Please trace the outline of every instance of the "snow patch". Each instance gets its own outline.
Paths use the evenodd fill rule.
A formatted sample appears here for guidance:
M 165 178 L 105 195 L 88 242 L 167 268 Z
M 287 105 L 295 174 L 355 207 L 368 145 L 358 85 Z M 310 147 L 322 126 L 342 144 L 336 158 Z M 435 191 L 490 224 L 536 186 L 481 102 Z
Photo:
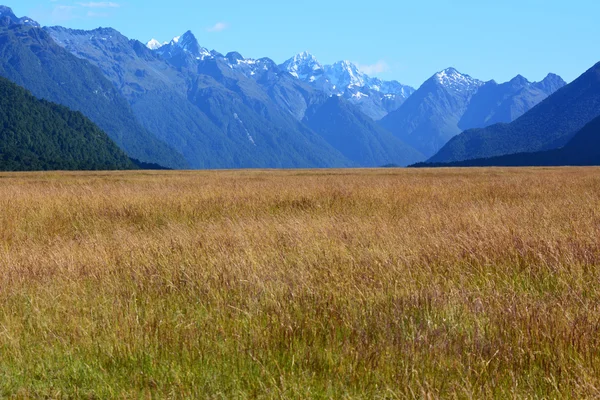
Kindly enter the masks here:
M 237 113 L 233 113 L 234 117 L 240 124 L 244 129 L 248 139 L 252 144 L 252 145 L 256 146 L 256 144 L 253 138 L 248 130 L 245 126 L 243 122 L 239 117 Z

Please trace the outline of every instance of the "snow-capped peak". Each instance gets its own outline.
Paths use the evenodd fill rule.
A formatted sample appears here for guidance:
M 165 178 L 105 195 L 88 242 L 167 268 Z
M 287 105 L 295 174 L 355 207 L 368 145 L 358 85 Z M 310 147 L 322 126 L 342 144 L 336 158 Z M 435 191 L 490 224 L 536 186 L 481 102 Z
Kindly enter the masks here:
M 323 67 L 313 55 L 306 51 L 296 55 L 282 64 L 282 68 L 294 76 L 304 81 L 313 81 L 323 74 L 324 70 Z
M 454 68 L 448 68 L 444 70 L 439 72 L 434 75 L 434 79 L 440 84 L 445 87 L 455 90 L 476 90 L 485 83 L 473 78 L 466 74 L 462 74 Z
M 151 50 L 156 50 L 169 43 L 166 42 L 162 43 L 161 43 L 157 40 L 153 38 L 148 43 L 147 41 L 146 47 L 150 49 Z
M 174 37 L 168 45 L 164 45 L 159 47 L 161 49 L 161 53 L 168 53 L 173 54 L 179 49 L 185 52 L 190 54 L 198 60 L 202 60 L 206 58 L 211 57 L 211 53 L 205 48 L 200 46 L 195 36 L 191 31 L 187 31 L 187 32 L 180 36 Z
M 377 78 L 372 78 L 360 71 L 356 65 L 347 60 L 337 62 L 332 65 L 322 65 L 310 52 L 302 52 L 284 62 L 280 67 L 301 81 L 308 83 L 330 95 L 346 95 L 357 101 L 371 97 L 372 92 L 379 92 L 381 96 L 387 99 L 407 98 L 414 92 L 413 88 L 401 84 L 396 81 L 383 81 Z
M 334 63 L 332 66 L 325 67 L 327 77 L 338 88 L 362 87 L 366 86 L 370 78 L 365 74 L 359 71 L 358 67 L 349 61 L 345 60 Z

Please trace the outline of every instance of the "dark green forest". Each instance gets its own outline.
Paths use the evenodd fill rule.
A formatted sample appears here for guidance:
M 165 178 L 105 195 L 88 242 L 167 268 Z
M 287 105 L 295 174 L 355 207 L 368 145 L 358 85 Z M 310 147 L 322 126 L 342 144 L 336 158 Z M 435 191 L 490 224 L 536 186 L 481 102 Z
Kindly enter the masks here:
M 101 130 L 81 113 L 72 111 L 65 107 L 43 100 L 37 99 L 26 90 L 4 78 L 0 78 L 0 170 L 9 171 L 54 170 L 101 170 L 132 169 L 137 168 L 123 151 Z

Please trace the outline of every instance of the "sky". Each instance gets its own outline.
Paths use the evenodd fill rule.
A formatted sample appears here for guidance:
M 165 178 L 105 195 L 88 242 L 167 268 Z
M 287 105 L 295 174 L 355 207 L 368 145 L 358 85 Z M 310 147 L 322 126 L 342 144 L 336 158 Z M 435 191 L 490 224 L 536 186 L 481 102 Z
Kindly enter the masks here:
M 520 74 L 532 81 L 540 81 L 550 72 L 557 73 L 569 83 L 600 60 L 600 24 L 596 23 L 600 12 L 600 0 L 382 0 L 373 2 L 352 0 L 311 0 L 293 1 L 271 0 L 170 0 L 11 0 L 4 0 L 17 16 L 29 16 L 43 25 L 59 25 L 71 28 L 86 29 L 113 27 L 129 38 L 146 42 L 152 38 L 165 42 L 191 29 L 202 46 L 222 52 L 237 51 L 247 58 L 268 57 L 279 63 L 302 51 L 310 51 L 323 65 L 342 60 L 352 61 L 370 75 L 418 87 L 435 72 L 451 67 L 478 79 L 504 82 Z

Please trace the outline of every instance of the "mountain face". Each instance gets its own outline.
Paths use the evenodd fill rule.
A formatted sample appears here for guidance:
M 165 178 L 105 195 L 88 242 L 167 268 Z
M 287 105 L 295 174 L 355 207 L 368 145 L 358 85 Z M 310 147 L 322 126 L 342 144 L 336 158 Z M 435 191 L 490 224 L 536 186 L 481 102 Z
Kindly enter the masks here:
M 0 171 L 50 170 L 91 170 L 134 169 L 134 165 L 109 137 L 81 113 L 72 111 L 65 107 L 36 98 L 24 89 L 4 78 L 0 78 L 0 123 L 3 127 L 0 131 Z
M 81 112 L 93 121 L 102 129 L 123 149 L 132 157 L 144 162 L 153 163 L 175 168 L 186 167 L 186 163 L 181 155 L 155 137 L 139 124 L 128 103 L 98 69 L 74 56 L 56 44 L 48 34 L 33 23 L 11 23 L 15 20 L 28 20 L 16 18 L 4 8 L 0 26 L 0 75 L 31 91 L 33 95 L 68 107 Z
M 35 21 L 28 17 L 17 18 L 14 14 L 11 8 L 4 6 L 0 6 L 0 25 L 5 26 L 16 25 L 20 25 L 36 27 L 40 27 L 40 25 Z
M 473 159 L 486 158 L 508 154 L 527 152 L 533 152 L 556 148 L 563 146 L 581 129 L 589 122 L 600 114 L 600 63 L 598 63 L 573 82 L 557 91 L 515 121 L 509 124 L 496 124 L 483 129 L 475 129 L 466 131 L 454 138 L 433 157 L 428 161 L 434 163 L 445 163 Z
M 538 152 L 526 153 L 519 153 L 487 158 L 461 161 L 444 164 L 432 164 L 422 163 L 415 166 L 423 167 L 478 167 L 501 166 L 585 166 L 600 165 L 600 117 L 597 117 L 585 126 L 562 148 Z
M 323 104 L 314 104 L 308 110 L 305 117 L 306 124 L 322 136 L 332 146 L 358 165 L 369 167 L 380 167 L 386 165 L 406 166 L 420 160 L 425 159 L 423 155 L 405 144 L 384 129 L 378 126 L 372 119 L 361 113 L 353 112 L 351 104 L 341 97 L 333 96 L 323 100 Z
M 484 83 L 461 73 L 451 67 L 434 75 L 428 80 L 397 110 L 391 113 L 381 121 L 381 125 L 403 141 L 429 157 L 442 147 L 449 140 L 461 131 L 458 125 L 462 117 L 468 109 L 471 99 Z
M 139 120 L 162 140 L 181 152 L 193 168 L 300 167 L 332 167 L 359 166 L 356 160 L 345 156 L 312 126 L 308 124 L 307 111 L 322 104 L 329 96 L 291 75 L 268 58 L 247 59 L 235 51 L 224 55 L 200 46 L 194 35 L 189 31 L 163 45 L 152 42 L 147 45 L 128 39 L 115 30 L 76 31 L 58 27 L 46 29 L 59 44 L 75 55 L 99 67 L 105 75 L 127 99 Z M 365 123 L 353 131 L 358 135 L 379 135 L 381 128 L 372 123 Z M 348 104 L 339 110 L 340 118 L 350 113 L 359 120 L 368 118 L 354 105 Z M 415 150 L 405 146 L 402 150 L 409 153 L 396 155 L 393 160 L 411 162 L 414 158 Z M 397 139 L 387 135 L 392 142 L 389 148 L 400 148 Z M 377 164 L 378 159 L 373 157 L 373 163 Z
M 381 121 L 381 125 L 389 130 L 401 139 L 430 157 L 442 148 L 449 140 L 467 129 L 485 127 L 498 122 L 512 122 L 565 84 L 561 77 L 551 74 L 541 82 L 532 83 L 520 75 L 506 83 L 498 84 L 493 81 L 485 83 L 459 72 L 452 67 L 436 74 L 422 85 L 397 111 L 393 112 Z
M 413 88 L 403 85 L 396 81 L 383 81 L 377 78 L 372 78 L 360 71 L 357 66 L 347 61 L 341 61 L 331 65 L 321 65 L 316 58 L 307 51 L 296 55 L 282 64 L 280 68 L 288 72 L 294 77 L 331 96 L 335 95 L 342 96 L 352 103 L 356 105 L 367 115 L 375 120 L 379 120 L 392 111 L 398 109 L 403 102 L 414 92 Z
M 462 130 L 485 127 L 498 123 L 511 123 L 567 83 L 558 76 L 550 73 L 543 81 L 532 83 L 520 75 L 505 83 L 499 85 L 493 80 L 482 85 L 471 100 L 469 106 L 457 126 Z
M 74 54 L 99 67 L 128 100 L 140 121 L 160 138 L 181 152 L 193 168 L 233 168 L 266 167 L 276 168 L 349 166 L 354 165 L 322 138 L 300 122 L 310 99 L 309 93 L 304 94 L 282 83 L 278 87 L 281 92 L 289 89 L 288 97 L 302 97 L 296 101 L 275 101 L 279 93 L 269 89 L 270 84 L 277 82 L 279 71 L 265 71 L 265 66 L 276 66 L 274 62 L 247 60 L 235 53 L 224 55 L 201 48 L 190 31 L 153 51 L 138 41 L 128 39 L 114 30 L 77 31 L 61 28 L 47 28 L 58 43 Z M 285 102 L 289 109 L 278 106 Z M 289 76 L 282 80 L 295 81 Z

